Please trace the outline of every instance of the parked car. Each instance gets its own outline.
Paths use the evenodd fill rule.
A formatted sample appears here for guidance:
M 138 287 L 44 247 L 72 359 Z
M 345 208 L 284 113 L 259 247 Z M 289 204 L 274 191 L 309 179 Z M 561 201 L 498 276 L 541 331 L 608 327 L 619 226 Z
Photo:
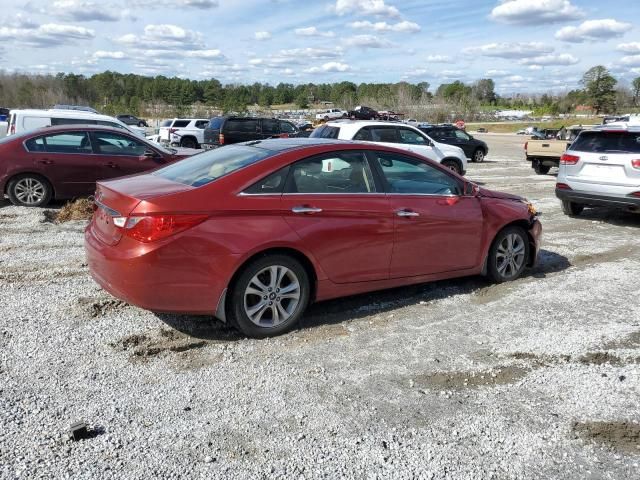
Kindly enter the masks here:
M 458 128 L 453 126 L 432 125 L 427 127 L 417 127 L 422 131 L 438 142 L 456 146 L 461 148 L 464 152 L 466 156 L 474 162 L 483 162 L 488 152 L 488 147 L 485 141 L 474 138 L 473 136 Z
M 348 118 L 348 112 L 336 108 L 332 108 L 334 109 L 329 109 L 324 112 L 319 113 L 315 115 L 316 120 L 322 120 L 326 121 L 334 119 L 343 118 Z
M 420 130 L 412 126 L 395 122 L 375 121 L 358 121 L 349 120 L 343 121 L 329 122 L 315 129 L 310 138 L 325 138 L 373 142 L 411 151 L 439 162 L 443 165 L 459 174 L 463 175 L 466 171 L 467 159 L 461 148 L 441 143 L 436 141 Z
M 265 140 L 215 149 L 147 174 L 97 183 L 97 209 L 85 233 L 85 246 L 89 269 L 95 281 L 117 298 L 151 311 L 214 315 L 253 337 L 266 337 L 286 332 L 298 322 L 310 302 L 435 280 L 481 274 L 499 282 L 516 279 L 537 260 L 541 227 L 532 206 L 522 197 L 483 189 L 432 161 L 414 153 L 371 143 L 341 142 L 318 139 Z
M 353 110 L 348 112 L 348 116 L 352 119 L 361 120 L 374 120 L 379 118 L 379 115 L 377 111 L 369 107 L 363 106 L 356 106 Z
M 561 158 L 555 193 L 561 201 L 564 214 L 573 216 L 579 215 L 585 207 L 595 207 L 604 206 L 620 208 L 640 212 L 640 126 L 608 124 L 600 128 L 582 131 Z
M 99 125 L 119 128 L 144 138 L 145 130 L 134 126 L 128 126 L 116 118 L 82 110 L 70 109 L 52 109 L 48 110 L 30 109 L 16 109 L 10 111 L 9 127 L 6 135 L 12 135 L 39 128 L 53 126 L 79 124 L 86 125 Z
M 118 114 L 116 118 L 127 125 L 134 125 L 140 127 L 149 127 L 146 120 L 140 119 L 134 115 L 126 114 Z
M 196 150 L 168 150 L 151 143 L 123 129 L 86 125 L 64 125 L 33 130 L 5 137 L 0 140 L 0 191 L 8 196 L 13 205 L 33 207 L 45 206 L 51 199 L 66 199 L 90 195 L 95 191 L 95 181 L 113 178 L 153 169 L 193 154 Z
M 301 135 L 300 130 L 290 121 L 271 118 L 230 116 L 219 116 L 211 119 L 204 131 L 204 148 L 209 149 L 236 143 L 254 140 L 259 140 L 276 137 L 281 138 L 304 136 L 308 136 L 306 133 Z
M 159 128 L 158 137 L 158 142 L 162 144 L 173 146 L 179 146 L 185 148 L 192 148 L 196 149 L 201 148 L 204 141 L 204 129 L 209 123 L 209 119 L 182 119 L 174 118 L 163 122 Z
M 93 108 L 88 106 L 76 105 L 57 104 L 51 109 L 58 110 L 69 110 L 87 112 L 91 113 L 98 114 L 99 112 Z

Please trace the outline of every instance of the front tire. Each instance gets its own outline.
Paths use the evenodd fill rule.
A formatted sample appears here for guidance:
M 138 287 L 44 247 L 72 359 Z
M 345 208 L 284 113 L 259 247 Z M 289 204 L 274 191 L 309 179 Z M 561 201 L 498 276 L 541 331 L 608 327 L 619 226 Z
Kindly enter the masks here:
M 533 167 L 536 174 L 540 175 L 544 175 L 548 173 L 551 167 L 543 165 L 541 161 L 539 160 L 533 160 Z
M 276 336 L 292 329 L 303 315 L 309 301 L 310 293 L 309 277 L 304 267 L 295 259 L 287 255 L 275 254 L 258 258 L 247 265 L 242 271 L 233 285 L 229 294 L 230 301 L 229 310 L 230 319 L 237 328 L 248 337 L 261 338 Z
M 473 157 L 473 162 L 480 163 L 481 163 L 484 161 L 485 157 L 484 151 L 482 149 L 478 149 L 474 152 Z
M 572 202 L 568 200 L 562 200 L 562 209 L 564 214 L 570 216 L 577 216 L 581 214 L 584 208 L 584 205 Z
M 462 175 L 462 172 L 460 164 L 457 161 L 453 160 L 443 160 L 441 163 L 443 166 L 459 174 L 460 175 Z
M 49 182 L 44 178 L 35 174 L 23 174 L 15 177 L 8 182 L 7 192 L 9 199 L 13 205 L 28 207 L 41 207 L 47 205 L 52 198 L 53 190 Z
M 488 274 L 491 279 L 497 283 L 514 280 L 518 278 L 524 270 L 529 256 L 529 245 L 527 233 L 521 228 L 516 226 L 512 226 L 504 229 L 498 233 L 491 247 L 488 259 Z

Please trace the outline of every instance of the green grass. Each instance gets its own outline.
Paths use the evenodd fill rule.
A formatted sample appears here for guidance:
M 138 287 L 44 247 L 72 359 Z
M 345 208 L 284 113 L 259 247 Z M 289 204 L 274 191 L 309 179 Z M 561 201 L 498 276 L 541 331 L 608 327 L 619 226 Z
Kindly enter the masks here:
M 488 132 L 495 133 L 514 133 L 521 129 L 531 126 L 535 126 L 539 129 L 543 129 L 548 128 L 552 129 L 556 128 L 558 129 L 563 126 L 567 127 L 578 124 L 587 125 L 600 124 L 603 119 L 596 117 L 591 117 L 587 118 L 575 118 L 561 119 L 545 122 L 472 122 L 466 123 L 466 129 L 471 132 L 475 131 L 479 128 L 485 128 Z

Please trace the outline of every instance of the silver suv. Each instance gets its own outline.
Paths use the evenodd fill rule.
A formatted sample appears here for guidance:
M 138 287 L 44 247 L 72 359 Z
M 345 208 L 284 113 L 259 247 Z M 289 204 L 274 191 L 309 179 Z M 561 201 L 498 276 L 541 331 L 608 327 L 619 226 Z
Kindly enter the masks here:
M 579 215 L 585 206 L 610 206 L 640 212 L 640 125 L 611 124 L 582 132 L 561 158 L 556 187 L 556 195 L 562 202 L 563 212 L 567 215 Z

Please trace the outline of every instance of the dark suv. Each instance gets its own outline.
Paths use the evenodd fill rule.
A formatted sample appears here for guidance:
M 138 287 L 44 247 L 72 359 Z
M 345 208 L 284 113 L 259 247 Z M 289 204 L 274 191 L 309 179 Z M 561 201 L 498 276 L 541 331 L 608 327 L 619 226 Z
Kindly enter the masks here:
M 288 121 L 271 118 L 247 117 L 222 116 L 212 118 L 207 126 L 204 130 L 204 139 L 203 148 L 210 149 L 225 145 L 254 140 L 258 140 L 270 138 L 283 138 L 300 136 L 300 131 L 294 124 Z
M 482 162 L 488 153 L 488 145 L 483 141 L 476 139 L 466 132 L 451 125 L 429 125 L 427 126 L 418 126 L 419 129 L 438 142 L 456 146 L 462 149 L 467 157 L 474 162 Z
M 127 114 L 120 114 L 115 117 L 127 125 L 133 125 L 141 127 L 148 127 L 148 125 L 146 121 L 142 119 L 140 119 L 133 115 Z

